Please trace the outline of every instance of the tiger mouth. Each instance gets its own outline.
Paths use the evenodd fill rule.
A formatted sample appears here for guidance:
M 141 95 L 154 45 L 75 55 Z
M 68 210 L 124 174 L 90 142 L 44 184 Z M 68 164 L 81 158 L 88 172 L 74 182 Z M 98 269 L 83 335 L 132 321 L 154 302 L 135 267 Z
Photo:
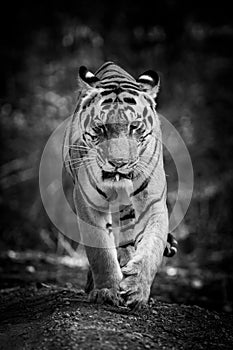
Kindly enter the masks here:
M 102 170 L 102 176 L 103 180 L 107 180 L 111 179 L 113 181 L 120 181 L 122 179 L 128 179 L 132 180 L 133 178 L 133 172 L 130 172 L 126 174 L 122 173 L 117 171 L 109 172 Z

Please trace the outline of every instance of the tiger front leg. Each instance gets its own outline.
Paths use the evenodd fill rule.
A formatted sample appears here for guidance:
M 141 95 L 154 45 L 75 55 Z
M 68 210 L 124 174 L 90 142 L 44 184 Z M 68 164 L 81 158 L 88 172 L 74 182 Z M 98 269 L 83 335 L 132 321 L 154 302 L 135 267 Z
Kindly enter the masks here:
M 168 220 L 166 210 L 165 213 L 160 214 L 151 218 L 143 231 L 139 235 L 136 241 L 136 250 L 132 259 L 128 262 L 126 266 L 122 268 L 123 278 L 120 284 L 121 290 L 121 294 L 126 302 L 126 305 L 133 309 L 137 309 L 147 304 L 150 294 L 151 286 L 157 271 L 162 262 L 163 254 L 166 244 L 167 226 Z
M 91 269 L 91 273 L 93 280 L 93 289 L 89 293 L 89 301 L 92 302 L 101 304 L 105 303 L 113 305 L 118 306 L 122 303 L 122 300 L 119 291 L 119 286 L 123 276 L 121 272 L 119 264 L 117 258 L 117 253 L 115 248 L 98 248 L 87 246 L 85 248 L 90 265 Z
M 107 223 L 109 218 L 106 212 L 101 212 L 85 205 L 80 205 L 78 209 L 79 217 L 79 227 L 82 239 L 82 244 L 84 244 L 87 256 L 90 266 L 90 272 L 88 277 L 89 291 L 89 301 L 97 303 L 106 303 L 114 305 L 120 305 L 121 299 L 119 292 L 119 284 L 123 277 L 117 257 L 117 252 L 113 235 L 109 231 L 107 228 Z M 93 283 L 91 283 L 91 279 L 93 279 Z

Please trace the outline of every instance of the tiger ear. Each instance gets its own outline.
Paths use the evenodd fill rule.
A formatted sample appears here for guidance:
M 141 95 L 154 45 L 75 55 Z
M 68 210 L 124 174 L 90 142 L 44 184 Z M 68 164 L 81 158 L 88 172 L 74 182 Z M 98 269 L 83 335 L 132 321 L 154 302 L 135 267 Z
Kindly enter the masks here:
M 78 81 L 78 85 L 80 89 L 84 90 L 88 90 L 95 86 L 96 84 L 99 80 L 95 75 L 84 66 L 82 66 L 79 68 Z
M 150 70 L 149 70 L 141 74 L 137 80 L 137 82 L 141 84 L 141 86 L 142 90 L 147 92 L 148 94 L 154 98 L 156 98 L 160 87 L 160 79 L 158 74 L 157 73 L 157 72 Z

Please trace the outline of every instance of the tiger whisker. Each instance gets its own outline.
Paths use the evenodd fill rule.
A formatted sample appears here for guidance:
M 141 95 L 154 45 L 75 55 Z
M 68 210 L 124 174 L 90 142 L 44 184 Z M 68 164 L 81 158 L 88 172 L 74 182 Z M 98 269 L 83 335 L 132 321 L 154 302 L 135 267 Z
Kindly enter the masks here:
M 95 159 L 96 157 L 96 155 L 92 154 L 94 155 L 88 155 L 81 157 L 82 156 L 78 157 L 73 157 L 69 159 L 64 160 L 67 161 L 78 160 L 78 159 L 82 160 Z
M 81 160 L 95 159 L 96 158 L 95 155 L 93 155 L 91 156 L 77 157 L 69 159 L 64 160 L 66 161 Z
M 74 170 L 83 168 L 84 167 L 88 168 L 87 169 L 93 165 L 94 164 L 93 160 L 92 162 L 90 162 L 83 164 L 78 165 L 72 168 L 74 169 Z
M 149 162 L 144 161 L 146 160 L 141 159 L 140 162 L 140 164 L 146 167 L 146 169 L 148 169 L 148 165 L 151 165 L 147 163 Z
M 95 160 L 95 158 L 82 158 L 80 159 L 66 160 L 66 163 L 69 164 L 82 163 L 86 163 L 84 162 Z
M 142 169 L 147 176 L 150 176 L 150 171 L 148 169 L 144 169 L 146 168 L 142 165 Z M 147 165 L 148 167 L 148 164 Z
M 94 163 L 95 162 L 91 163 L 87 163 L 86 165 L 87 169 L 91 168 L 92 165 L 93 167 Z
M 65 148 L 72 148 L 76 149 L 81 148 L 90 149 L 90 147 L 79 145 L 64 145 Z
M 148 168 L 150 168 L 148 165 L 148 163 L 141 163 L 140 166 L 144 171 L 145 169 L 145 172 L 149 172 Z
M 147 160 L 151 160 L 151 154 L 147 155 L 146 154 L 142 154 L 140 158 L 140 162 L 141 161 L 145 160 L 143 159 Z
M 139 164 L 137 168 L 138 168 L 140 174 L 144 176 L 146 178 L 150 176 L 150 173 L 149 172 L 143 165 Z
M 97 151 L 98 150 L 82 147 L 75 147 L 71 146 L 73 147 L 67 147 L 68 149 L 73 151 L 73 152 L 77 151 L 76 152 L 80 151 L 78 152 L 87 152 L 85 153 L 89 152 L 93 152 L 96 153 Z

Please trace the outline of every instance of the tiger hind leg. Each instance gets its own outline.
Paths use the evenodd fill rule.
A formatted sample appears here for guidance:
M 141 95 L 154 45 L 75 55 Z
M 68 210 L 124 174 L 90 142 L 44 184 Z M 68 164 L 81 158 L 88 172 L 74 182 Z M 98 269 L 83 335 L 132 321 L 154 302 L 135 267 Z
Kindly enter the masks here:
M 92 273 L 90 267 L 87 274 L 87 279 L 85 289 L 85 293 L 89 294 L 93 289 L 94 287 L 94 283 Z

